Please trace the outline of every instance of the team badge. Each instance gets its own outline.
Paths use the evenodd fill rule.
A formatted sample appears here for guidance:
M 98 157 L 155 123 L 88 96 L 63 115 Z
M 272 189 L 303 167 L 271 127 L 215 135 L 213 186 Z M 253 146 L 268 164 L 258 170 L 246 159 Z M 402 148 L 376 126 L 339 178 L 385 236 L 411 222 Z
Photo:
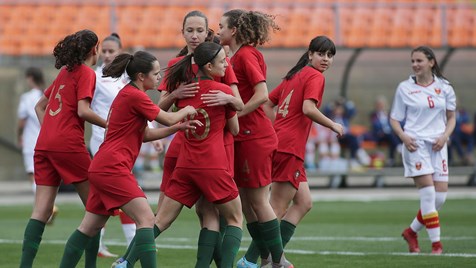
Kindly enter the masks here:
M 296 180 L 300 175 L 300 171 L 299 170 L 295 170 L 297 171 L 294 173 L 294 179 Z
M 416 169 L 419 170 L 421 169 L 422 165 L 422 163 L 421 162 L 417 162 L 415 165 Z
M 441 89 L 437 88 L 434 89 L 435 93 L 439 95 L 441 93 Z

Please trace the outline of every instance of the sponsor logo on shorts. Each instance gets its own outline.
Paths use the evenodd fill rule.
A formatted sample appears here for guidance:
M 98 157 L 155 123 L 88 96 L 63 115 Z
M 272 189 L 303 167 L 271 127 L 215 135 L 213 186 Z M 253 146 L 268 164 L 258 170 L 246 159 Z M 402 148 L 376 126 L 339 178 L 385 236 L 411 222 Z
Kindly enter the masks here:
M 294 179 L 297 180 L 297 179 L 300 175 L 300 171 L 298 170 L 296 170 L 294 174 Z
M 421 162 L 417 162 L 415 165 L 416 169 L 419 170 L 422 168 L 422 163 Z

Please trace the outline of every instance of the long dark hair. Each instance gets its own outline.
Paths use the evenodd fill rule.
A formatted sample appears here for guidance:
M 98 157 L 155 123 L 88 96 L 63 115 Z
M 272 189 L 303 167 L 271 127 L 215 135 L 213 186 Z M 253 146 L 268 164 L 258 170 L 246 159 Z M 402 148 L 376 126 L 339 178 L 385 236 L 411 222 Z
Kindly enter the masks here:
M 89 30 L 82 30 L 67 36 L 56 45 L 53 51 L 53 54 L 56 59 L 55 62 L 55 68 L 59 69 L 65 65 L 68 71 L 72 71 L 74 67 L 82 64 L 86 59 L 91 51 L 98 43 L 98 37 L 93 31 Z
M 237 30 L 236 35 L 236 42 L 240 44 L 252 45 L 253 46 L 262 45 L 267 42 L 270 38 L 270 30 L 276 31 L 280 30 L 279 26 L 275 22 L 275 16 L 267 14 L 257 11 L 248 11 L 240 9 L 233 9 L 223 14 L 224 17 L 227 17 L 228 28 L 236 27 Z
M 307 50 L 301 57 L 298 61 L 296 65 L 288 72 L 284 79 L 289 80 L 298 72 L 303 68 L 309 63 L 309 52 L 314 53 L 314 52 L 325 53 L 329 51 L 332 55 L 336 55 L 336 48 L 334 43 L 331 39 L 326 36 L 317 36 L 311 40 L 309 46 Z
M 432 68 L 432 72 L 436 77 L 441 78 L 445 80 L 447 80 L 443 75 L 440 68 L 438 64 L 434 53 L 431 48 L 430 48 L 426 46 L 420 46 L 412 50 L 411 54 L 412 56 L 414 52 L 420 52 L 424 54 L 427 58 L 429 60 L 433 60 L 434 62 L 434 64 Z
M 213 63 L 216 57 L 221 50 L 222 46 L 216 43 L 212 42 L 204 42 L 197 46 L 197 47 L 193 53 L 186 56 L 181 60 L 169 68 L 165 77 L 167 91 L 171 92 L 177 88 L 181 83 L 191 82 L 196 75 L 193 71 L 192 66 L 192 57 L 195 62 L 201 71 L 202 67 L 211 61 Z
M 117 78 L 121 77 L 125 71 L 132 81 L 137 81 L 137 74 L 140 73 L 146 74 L 150 72 L 153 68 L 153 62 L 158 60 L 155 56 L 148 52 L 144 51 L 136 51 L 133 55 L 128 53 L 123 53 L 117 56 L 109 65 L 105 66 L 103 73 L 103 77 L 110 77 Z

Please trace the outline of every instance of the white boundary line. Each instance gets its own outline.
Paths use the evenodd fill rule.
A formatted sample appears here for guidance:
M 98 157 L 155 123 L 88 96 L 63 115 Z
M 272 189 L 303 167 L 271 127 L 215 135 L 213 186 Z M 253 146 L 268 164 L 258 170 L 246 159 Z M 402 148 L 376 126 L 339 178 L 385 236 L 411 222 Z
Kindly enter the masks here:
M 427 253 L 423 253 L 393 252 L 365 252 L 343 251 L 318 251 L 294 249 L 286 249 L 286 252 L 302 255 L 333 255 L 356 256 L 368 256 L 372 255 L 393 256 L 412 256 L 453 257 L 476 258 L 476 253 L 444 253 L 440 255 L 435 255 Z M 292 240 L 311 241 L 327 241 L 331 240 L 346 241 L 394 241 L 398 239 L 391 237 L 376 237 L 374 238 L 360 237 L 296 237 Z M 161 244 L 156 244 L 157 248 L 169 249 L 173 249 L 196 250 L 196 245 L 183 245 Z M 160 241 L 191 242 L 193 239 L 185 238 L 165 238 Z M 0 244 L 22 244 L 23 240 L 0 239 Z M 62 245 L 66 244 L 66 240 L 45 240 L 41 243 L 46 244 Z M 443 240 L 474 240 L 474 237 L 447 237 Z M 106 242 L 108 245 L 125 246 L 127 243 L 110 240 Z M 243 247 L 239 251 L 245 251 L 248 249 Z M 250 240 L 248 237 L 242 240 Z

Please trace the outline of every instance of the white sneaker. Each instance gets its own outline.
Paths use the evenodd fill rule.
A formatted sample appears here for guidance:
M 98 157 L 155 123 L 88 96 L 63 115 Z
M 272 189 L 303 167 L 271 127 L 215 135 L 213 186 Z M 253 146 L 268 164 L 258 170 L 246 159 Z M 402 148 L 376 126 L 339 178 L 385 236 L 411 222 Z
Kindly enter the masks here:
M 357 158 L 361 164 L 365 166 L 369 166 L 371 163 L 371 159 L 365 150 L 361 148 L 357 152 Z
M 109 251 L 107 247 L 100 247 L 98 251 L 98 257 L 106 257 L 104 258 L 118 257 L 118 255 L 116 254 L 114 254 L 110 252 Z

